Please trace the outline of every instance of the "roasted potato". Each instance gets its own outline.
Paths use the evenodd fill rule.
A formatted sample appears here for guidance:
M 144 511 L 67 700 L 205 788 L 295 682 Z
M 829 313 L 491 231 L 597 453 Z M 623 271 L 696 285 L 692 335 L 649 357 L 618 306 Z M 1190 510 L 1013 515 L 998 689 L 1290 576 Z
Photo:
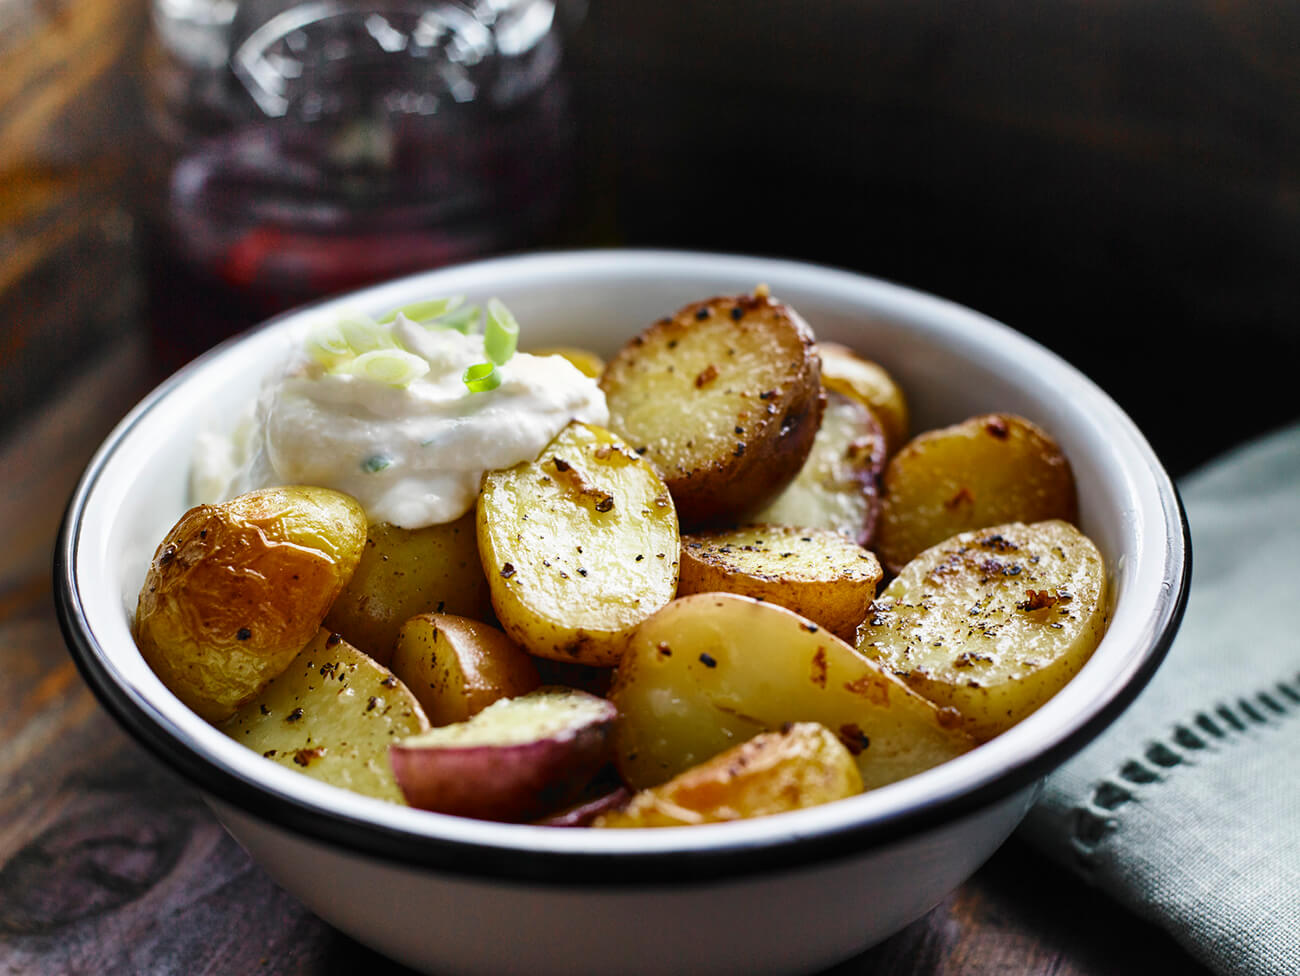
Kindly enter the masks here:
M 454 614 L 485 621 L 493 620 L 489 589 L 479 560 L 474 515 L 472 511 L 456 521 L 411 530 L 384 523 L 370 526 L 356 571 L 327 614 L 324 624 L 380 663 L 389 664 L 401 625 L 410 617 L 425 612 Z
M 963 728 L 980 740 L 989 739 L 1023 719 L 1056 693 L 1082 667 L 1102 637 L 1106 620 L 1106 577 L 1102 558 L 1093 543 L 1067 522 L 1053 520 L 1028 525 L 1016 523 L 963 533 L 920 554 L 887 587 L 858 631 L 857 647 L 926 698 L 960 714 Z
M 220 727 L 227 735 L 267 758 L 319 780 L 372 797 L 400 803 L 404 802 L 388 760 L 389 744 L 427 729 L 429 725 L 418 702 L 393 674 L 328 630 L 321 629 L 314 640 L 257 696 Z
M 910 421 L 908 404 L 903 391 L 889 372 L 876 362 L 862 357 L 846 346 L 831 342 L 821 342 L 818 346 L 822 362 L 822 380 L 824 388 L 855 399 L 868 407 L 878 419 L 885 437 L 887 454 L 892 456 L 908 439 Z
M 671 318 L 659 320 L 627 344 L 610 360 L 600 381 L 610 407 L 610 428 L 656 467 L 669 485 L 684 527 L 741 520 L 744 514 L 757 510 L 777 495 L 802 468 L 819 426 L 824 403 L 820 380 L 820 365 L 811 329 L 795 311 L 763 294 L 751 296 L 720 297 L 688 305 Z
M 390 667 L 419 700 L 432 725 L 439 726 L 465 721 L 499 699 L 521 695 L 537 688 L 541 683 L 534 659 L 498 629 L 469 618 L 445 614 L 419 614 L 406 621 L 401 628 Z
M 820 427 L 809 455 L 796 478 L 771 504 L 753 516 L 754 522 L 832 529 L 863 546 L 871 545 L 880 507 L 880 479 L 886 463 L 886 441 L 877 417 L 861 402 L 830 391 Z
M 140 593 L 133 625 L 134 638 L 146 662 L 174 694 L 206 720 L 220 723 L 283 671 L 316 633 L 329 607 L 355 571 L 365 539 L 366 517 L 360 505 L 348 495 L 317 487 L 281 487 L 254 491 L 218 505 L 200 505 L 185 513 L 157 547 Z
M 1072 471 L 1059 445 L 1044 431 L 1023 417 L 1006 414 L 988 414 L 968 419 L 962 423 L 918 435 L 889 461 L 883 479 L 883 503 L 873 548 L 887 569 L 894 574 L 923 550 L 961 532 L 1013 521 L 1030 522 L 1054 519 L 1073 521 L 1077 518 L 1076 489 Z
M 678 596 L 709 592 L 731 592 L 776 604 L 805 616 L 846 641 L 852 641 L 881 580 L 882 570 L 874 554 L 831 530 L 769 525 L 759 525 L 683 536 Z
M 572 422 L 542 452 L 537 460 L 486 475 L 477 509 L 479 550 L 497 616 L 505 632 L 533 655 L 601 667 L 617 664 L 631 629 L 671 599 L 678 583 L 679 528 L 671 496 L 658 473 L 617 437 L 604 429 Z
M 610 701 L 572 689 L 547 686 L 516 698 L 502 699 L 462 723 L 440 727 L 393 744 L 389 755 L 398 782 L 410 805 L 443 813 L 505 821 L 536 819 L 570 803 L 610 758 L 609 732 L 616 712 Z
M 620 713 L 615 725 L 615 763 L 627 783 L 636 790 L 656 786 L 759 732 L 780 729 L 785 723 L 808 721 L 826 726 L 854 753 L 865 788 L 870 789 L 918 773 L 967 751 L 974 741 L 954 725 L 962 719 L 954 712 L 938 708 L 826 630 L 786 609 L 734 594 L 711 593 L 680 597 L 641 625 L 628 646 L 610 694 Z
M 624 807 L 597 816 L 591 826 L 609 828 L 681 826 L 738 820 L 801 809 L 852 796 L 862 791 L 862 781 L 852 754 L 832 733 L 816 723 L 797 723 L 776 732 L 764 732 L 676 776 L 665 784 L 638 792 Z

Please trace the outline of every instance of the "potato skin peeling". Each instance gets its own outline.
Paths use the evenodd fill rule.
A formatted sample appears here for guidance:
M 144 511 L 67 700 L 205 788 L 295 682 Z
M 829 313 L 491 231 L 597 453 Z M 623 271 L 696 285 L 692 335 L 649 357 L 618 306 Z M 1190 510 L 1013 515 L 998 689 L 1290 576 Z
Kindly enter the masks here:
M 1033 712 L 1077 673 L 1100 641 L 1106 625 L 1106 571 L 1096 546 L 1073 526 L 1059 519 L 1030 524 L 1012 523 L 961 534 L 923 552 L 903 569 L 875 602 L 857 633 L 857 650 L 879 662 L 925 698 L 960 712 L 965 730 L 982 741 L 995 736 Z

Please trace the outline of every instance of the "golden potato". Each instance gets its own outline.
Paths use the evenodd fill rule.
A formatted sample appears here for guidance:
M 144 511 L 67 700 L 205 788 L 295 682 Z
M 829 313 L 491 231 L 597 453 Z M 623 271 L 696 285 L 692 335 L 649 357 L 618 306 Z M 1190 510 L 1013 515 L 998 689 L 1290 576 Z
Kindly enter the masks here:
M 202 717 L 215 723 L 228 717 L 286 667 L 316 633 L 329 607 L 356 569 L 365 540 L 366 520 L 362 507 L 350 496 L 317 487 L 280 487 L 250 492 L 219 505 L 200 505 L 183 515 L 156 550 L 142 587 L 133 624 L 134 638 L 146 662 L 172 692 Z
M 865 788 L 871 789 L 920 772 L 969 750 L 974 741 L 957 727 L 960 716 L 935 706 L 826 630 L 786 609 L 734 594 L 708 593 L 679 598 L 642 624 L 630 640 L 609 696 L 621 713 L 615 723 L 615 762 L 625 781 L 636 790 L 656 786 L 760 732 L 778 729 L 791 722 L 816 722 L 831 730 L 854 753 Z
M 666 827 L 732 821 L 791 811 L 838 800 L 862 792 L 862 781 L 852 754 L 832 733 L 816 723 L 797 723 L 775 732 L 764 732 L 684 772 L 663 785 L 638 792 L 625 806 L 598 816 L 591 826 L 603 828 Z
M 896 572 L 923 550 L 961 532 L 1013 521 L 1032 522 L 1051 519 L 1076 520 L 1077 512 L 1076 488 L 1071 468 L 1059 446 L 1047 433 L 1023 417 L 1007 414 L 987 414 L 917 436 L 889 461 L 883 479 L 883 503 L 873 547 L 888 571 Z
M 991 738 L 1023 719 L 1059 690 L 1082 667 L 1102 637 L 1106 621 L 1106 577 L 1102 558 L 1093 543 L 1067 522 L 1054 520 L 1027 525 L 1016 523 L 964 533 L 921 553 L 888 585 L 859 630 L 856 646 L 929 700 L 960 712 L 964 729 L 981 740 Z
M 759 525 L 683 536 L 678 596 L 708 592 L 736 593 L 783 606 L 814 621 L 846 641 L 852 641 L 881 580 L 882 572 L 876 555 L 831 530 L 769 525 Z
M 486 621 L 493 620 L 489 589 L 479 561 L 474 515 L 472 511 L 456 521 L 410 530 L 384 523 L 370 526 L 357 570 L 327 614 L 324 624 L 383 665 L 390 662 L 400 627 L 408 618 L 423 612 L 448 613 Z
M 428 729 L 429 724 L 414 696 L 392 673 L 323 628 L 287 669 L 220 727 L 224 733 L 268 759 L 322 781 L 369 796 L 398 803 L 405 803 L 387 757 L 390 744 Z
M 657 472 L 611 432 L 589 425 L 571 422 L 542 452 L 537 460 L 486 475 L 477 509 L 479 550 L 496 614 L 505 632 L 531 653 L 546 658 L 600 666 L 617 664 L 631 629 L 671 599 L 677 586 L 679 551 L 678 523 L 671 496 Z
M 821 342 L 818 346 L 822 361 L 822 381 L 825 388 L 855 399 L 867 406 L 878 419 L 884 432 L 887 454 L 892 456 L 907 441 L 910 422 L 908 405 L 903 391 L 889 372 L 877 363 L 862 357 L 846 346 L 831 342 Z
M 433 613 L 416 615 L 402 624 L 391 664 L 392 670 L 417 697 L 433 727 L 465 721 L 499 699 L 525 694 L 542 684 L 533 658 L 498 629 L 465 617 Z
M 792 308 L 763 295 L 720 297 L 688 305 L 671 318 L 659 320 L 623 347 L 609 362 L 600 381 L 610 407 L 610 428 L 656 466 L 670 488 L 684 527 L 742 520 L 742 516 L 763 506 L 795 477 L 809 453 L 821 419 L 824 402 L 820 380 L 820 364 L 810 327 Z
M 879 421 L 871 411 L 858 400 L 828 391 L 824 414 L 811 451 L 798 475 L 772 503 L 752 516 L 755 522 L 836 530 L 859 545 L 870 546 L 881 506 L 880 479 L 886 463 L 886 441 Z

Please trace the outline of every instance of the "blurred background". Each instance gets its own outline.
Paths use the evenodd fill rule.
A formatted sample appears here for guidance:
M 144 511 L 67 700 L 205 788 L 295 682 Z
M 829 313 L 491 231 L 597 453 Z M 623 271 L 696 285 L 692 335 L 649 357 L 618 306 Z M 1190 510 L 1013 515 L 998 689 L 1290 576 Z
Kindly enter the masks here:
M 295 43 L 353 44 L 343 27 L 294 24 L 256 31 L 285 4 L 124 0 L 0 0 L 0 435 L 78 376 L 134 349 L 161 375 L 204 345 L 314 294 L 475 255 L 544 247 L 669 246 L 802 258 L 874 274 L 970 305 L 1042 341 L 1091 375 L 1131 413 L 1175 474 L 1300 414 L 1293 382 L 1300 362 L 1300 5 L 1259 0 L 990 0 L 981 4 L 919 0 L 711 0 L 592 0 L 559 8 L 526 0 L 479 3 L 495 17 L 495 50 L 481 56 L 474 24 L 402 20 L 413 5 L 390 2 L 388 19 L 356 28 L 388 54 L 418 38 L 445 60 L 420 64 L 442 100 L 386 103 L 397 125 L 345 125 L 349 105 L 318 98 L 333 62 L 305 57 Z M 287 141 L 248 121 L 275 113 L 298 124 Z M 347 204 L 324 210 L 301 187 L 341 188 Z M 319 234 L 345 220 L 348 234 Z

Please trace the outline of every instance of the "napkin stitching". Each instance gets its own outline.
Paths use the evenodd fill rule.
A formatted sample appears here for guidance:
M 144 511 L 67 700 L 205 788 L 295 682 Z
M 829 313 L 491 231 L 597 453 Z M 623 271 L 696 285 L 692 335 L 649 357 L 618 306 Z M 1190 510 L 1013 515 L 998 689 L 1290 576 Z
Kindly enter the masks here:
M 1092 874 L 1094 854 L 1101 842 L 1119 828 L 1122 808 L 1139 797 L 1135 788 L 1165 782 L 1171 770 L 1181 765 L 1196 765 L 1196 754 L 1206 751 L 1215 752 L 1222 746 L 1235 745 L 1254 727 L 1277 727 L 1282 720 L 1295 718 L 1300 712 L 1300 673 L 1292 681 L 1280 680 L 1272 687 L 1236 700 L 1235 707 L 1224 703 L 1197 712 L 1190 721 L 1175 725 L 1165 738 L 1150 741 L 1140 757 L 1129 758 L 1118 767 L 1115 774 L 1099 779 L 1090 796 L 1075 807 L 1071 843 L 1081 870 Z

